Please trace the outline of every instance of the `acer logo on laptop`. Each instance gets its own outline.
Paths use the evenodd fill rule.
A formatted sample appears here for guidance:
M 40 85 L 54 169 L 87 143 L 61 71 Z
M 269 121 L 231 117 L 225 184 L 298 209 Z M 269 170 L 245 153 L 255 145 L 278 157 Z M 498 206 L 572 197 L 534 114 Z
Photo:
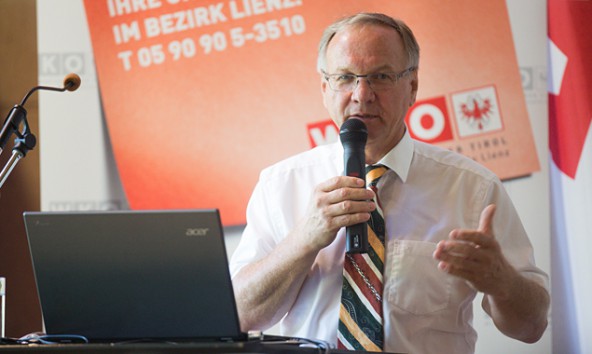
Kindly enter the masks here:
M 208 233 L 210 229 L 208 228 L 187 228 L 186 231 L 185 235 L 188 236 L 206 236 Z

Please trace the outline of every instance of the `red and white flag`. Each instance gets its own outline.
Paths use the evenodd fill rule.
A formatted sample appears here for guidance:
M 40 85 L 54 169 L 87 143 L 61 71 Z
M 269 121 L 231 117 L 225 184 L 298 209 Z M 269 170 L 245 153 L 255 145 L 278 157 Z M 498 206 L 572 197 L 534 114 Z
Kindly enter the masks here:
M 553 332 L 553 352 L 574 353 L 592 353 L 592 288 L 592 255 L 592 160 L 592 0 L 548 0 L 549 69 L 548 84 L 549 94 L 549 142 L 552 159 L 551 163 L 552 251 Z

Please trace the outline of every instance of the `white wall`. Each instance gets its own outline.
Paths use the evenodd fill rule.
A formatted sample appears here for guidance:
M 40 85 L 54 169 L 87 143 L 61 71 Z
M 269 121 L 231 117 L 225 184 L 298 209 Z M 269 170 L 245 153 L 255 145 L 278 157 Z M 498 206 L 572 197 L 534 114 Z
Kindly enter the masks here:
M 39 70 L 39 85 L 61 86 L 64 76 L 71 72 L 79 73 L 83 83 L 77 91 L 62 93 L 39 91 L 39 102 L 40 122 L 39 143 L 41 167 L 41 210 L 61 210 L 118 209 L 127 208 L 127 203 L 118 176 L 101 110 L 101 106 L 91 44 L 82 0 L 46 0 L 37 2 Z
M 83 83 L 78 91 L 71 93 L 40 92 L 40 120 L 41 204 L 43 210 L 127 209 L 125 195 L 119 179 L 102 116 L 97 79 L 82 0 L 37 0 L 38 16 L 39 84 L 60 86 L 65 74 L 73 71 L 79 73 Z M 530 176 L 505 183 L 535 247 L 537 264 L 545 271 L 550 272 L 549 241 L 550 237 L 547 126 L 546 61 L 546 2 L 539 0 L 507 0 L 519 64 L 523 78 L 523 85 L 541 167 L 541 171 Z M 477 353 L 551 353 L 551 332 L 549 328 L 539 343 L 528 345 L 512 340 L 499 333 L 476 301 L 474 323 L 479 333 Z M 241 228 L 227 229 L 227 245 L 229 253 L 233 252 L 240 236 Z
M 523 86 L 541 169 L 542 170 L 527 178 L 510 181 L 504 183 L 515 205 L 533 244 L 537 265 L 549 274 L 551 269 L 550 248 L 549 162 L 548 137 L 547 74 L 547 44 L 546 1 L 536 0 L 506 0 L 508 8 L 519 66 L 521 70 Z M 499 333 L 487 315 L 479 308 L 479 304 L 475 301 L 475 326 L 479 334 L 477 345 L 477 353 L 530 353 L 535 354 L 551 353 L 551 327 L 549 326 L 542 339 L 533 345 L 525 344 L 509 338 Z

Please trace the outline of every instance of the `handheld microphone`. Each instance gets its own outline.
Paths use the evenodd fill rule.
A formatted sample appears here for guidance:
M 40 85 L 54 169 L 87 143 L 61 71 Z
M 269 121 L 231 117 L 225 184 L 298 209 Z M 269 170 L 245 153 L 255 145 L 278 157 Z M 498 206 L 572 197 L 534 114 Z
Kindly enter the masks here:
M 352 176 L 360 178 L 365 181 L 365 148 L 368 132 L 365 124 L 362 120 L 356 119 L 348 119 L 342 125 L 340 129 L 340 139 L 344 149 L 344 174 L 347 176 Z M 346 227 L 346 253 L 366 253 L 368 249 L 367 223 L 360 223 Z

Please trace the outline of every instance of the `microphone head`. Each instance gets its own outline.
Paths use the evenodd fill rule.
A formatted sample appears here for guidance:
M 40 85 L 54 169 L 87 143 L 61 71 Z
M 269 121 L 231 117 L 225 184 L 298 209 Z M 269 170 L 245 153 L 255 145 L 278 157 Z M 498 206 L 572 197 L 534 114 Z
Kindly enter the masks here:
M 368 132 L 365 124 L 362 120 L 354 118 L 350 118 L 343 123 L 340 129 L 340 138 L 342 145 L 359 144 L 365 145 L 366 144 Z
M 68 91 L 74 91 L 78 89 L 80 87 L 81 83 L 81 79 L 78 75 L 74 73 L 67 74 L 63 81 L 64 89 Z

